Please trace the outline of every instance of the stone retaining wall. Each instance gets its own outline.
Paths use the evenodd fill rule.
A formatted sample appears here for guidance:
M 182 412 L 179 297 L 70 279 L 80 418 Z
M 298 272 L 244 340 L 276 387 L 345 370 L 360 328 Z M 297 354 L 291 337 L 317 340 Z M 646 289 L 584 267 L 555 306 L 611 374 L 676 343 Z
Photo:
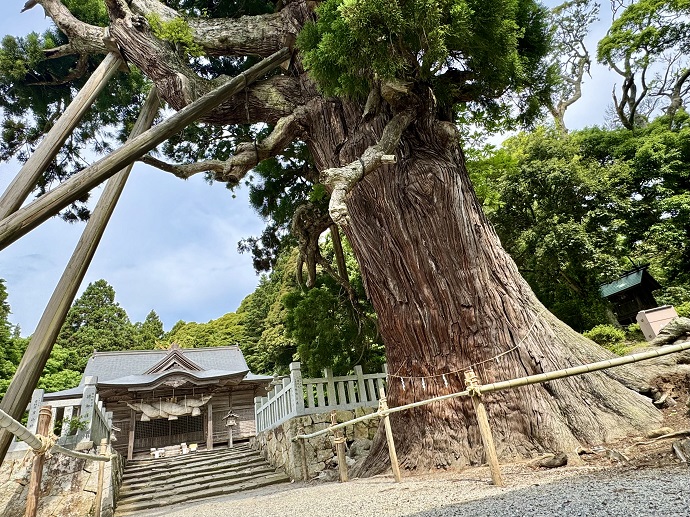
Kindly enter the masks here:
M 293 442 L 292 438 L 299 434 L 309 434 L 327 428 L 331 423 L 330 412 L 293 418 L 271 430 L 260 433 L 249 441 L 254 450 L 260 450 L 267 461 L 276 468 L 282 468 L 291 479 L 303 479 L 301 446 L 299 442 Z M 310 479 L 316 476 L 331 477 L 337 466 L 337 460 L 333 434 L 329 433 L 305 441 L 307 466 Z M 366 456 L 374 436 L 379 426 L 379 417 L 346 426 L 343 430 L 346 440 L 348 455 L 348 464 L 352 465 Z M 337 421 L 342 422 L 368 414 L 374 413 L 376 409 L 364 407 L 353 410 L 337 411 Z
M 60 454 L 53 454 L 46 459 L 40 491 L 37 517 L 78 517 L 93 516 L 98 480 L 98 462 L 73 458 Z M 4 517 L 24 517 L 33 453 L 25 455 L 8 455 L 0 467 L 0 514 Z M 121 455 L 115 453 L 114 460 L 105 463 L 103 493 L 101 517 L 112 517 L 114 512 L 114 503 L 122 476 L 124 461 Z

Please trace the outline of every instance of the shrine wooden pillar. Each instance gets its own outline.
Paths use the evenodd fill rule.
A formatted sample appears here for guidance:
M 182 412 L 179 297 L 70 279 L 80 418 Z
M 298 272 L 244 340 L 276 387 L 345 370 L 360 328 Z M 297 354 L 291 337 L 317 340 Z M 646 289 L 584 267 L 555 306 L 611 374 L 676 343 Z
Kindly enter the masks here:
M 210 400 L 207 404 L 207 437 L 206 446 L 207 450 L 213 450 L 213 410 L 212 403 Z
M 129 428 L 128 439 L 127 460 L 133 460 L 133 455 L 135 436 L 136 418 L 136 414 L 134 410 L 130 410 L 130 423 Z

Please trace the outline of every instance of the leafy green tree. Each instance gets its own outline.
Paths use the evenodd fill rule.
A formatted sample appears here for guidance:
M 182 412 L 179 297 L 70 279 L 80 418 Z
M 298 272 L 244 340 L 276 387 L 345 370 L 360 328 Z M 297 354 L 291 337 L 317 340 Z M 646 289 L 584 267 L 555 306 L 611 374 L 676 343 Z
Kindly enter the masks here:
M 502 242 L 541 301 L 557 316 L 579 331 L 586 330 L 599 323 L 607 321 L 606 303 L 599 296 L 599 283 L 620 274 L 626 250 L 621 246 L 620 217 L 628 204 L 627 191 L 621 191 L 621 179 L 617 174 L 619 167 L 602 167 L 596 159 L 582 155 L 577 133 L 570 136 L 541 127 L 531 134 L 521 134 L 508 140 L 495 157 L 504 168 L 494 183 L 501 206 L 488 213 Z
M 165 334 L 163 324 L 156 312 L 152 309 L 147 316 L 144 322 L 137 322 L 134 326 L 136 349 L 151 349 L 155 348 L 157 343 L 162 339 L 164 334 Z
M 558 129 L 562 131 L 566 131 L 564 116 L 567 109 L 581 98 L 584 75 L 590 73 L 591 57 L 585 41 L 591 25 L 598 20 L 600 5 L 590 0 L 569 0 L 551 10 L 551 25 L 553 33 L 553 46 L 550 54 L 559 71 L 559 81 L 550 98 L 547 105 Z
M 3 396 L 21 358 L 23 351 L 18 345 L 21 339 L 13 333 L 13 325 L 9 322 L 10 307 L 7 301 L 7 292 L 4 279 L 0 279 L 0 398 Z
M 485 383 L 561 367 L 564 363 L 587 362 L 607 356 L 600 347 L 576 334 L 544 310 L 503 249 L 472 191 L 454 123 L 463 117 L 484 123 L 533 122 L 548 99 L 555 72 L 545 59 L 549 46 L 546 10 L 532 0 L 497 0 L 489 4 L 475 0 L 413 1 L 355 0 L 222 2 L 107 2 L 109 45 L 116 44 L 130 65 L 152 81 L 169 108 L 177 111 L 255 61 L 297 41 L 289 62 L 209 113 L 161 149 L 164 157 L 146 160 L 183 178 L 205 171 L 215 180 L 237 185 L 260 161 L 280 156 L 295 142 L 305 142 L 328 202 L 328 213 L 306 204 L 296 207 L 300 246 L 297 271 L 307 264 L 307 286 L 317 285 L 319 271 L 331 266 L 318 249 L 319 236 L 332 225 L 345 235 L 359 264 L 365 290 L 375 309 L 391 372 L 417 381 L 388 384 L 391 405 L 398 405 L 446 390 L 462 390 L 462 380 L 454 375 L 441 385 L 439 374 L 460 371 L 477 362 L 487 364 Z M 529 393 L 506 392 L 496 395 L 493 431 L 505 455 L 548 450 L 574 450 L 579 442 L 597 442 L 626 431 L 656 424 L 657 414 L 620 384 L 600 372 L 552 387 L 529 387 Z M 481 448 L 474 431 L 467 432 L 475 418 L 468 405 L 455 401 L 391 416 L 402 466 L 421 468 L 481 462 Z M 74 18 L 50 1 L 41 4 L 70 43 L 59 50 L 68 56 L 108 52 L 102 31 L 84 13 Z M 389 466 L 384 440 L 377 441 L 365 467 L 371 473 Z M 133 89 L 126 103 L 117 98 L 104 110 L 111 114 L 128 107 L 141 91 Z M 268 308 L 277 322 L 283 310 L 267 297 L 257 305 Z M 149 20 L 156 18 L 176 31 L 158 31 Z M 28 83 L 39 63 L 13 81 Z M 337 278 L 343 287 L 347 281 L 341 258 Z M 290 349 L 271 337 L 277 351 Z M 427 393 L 420 378 L 430 378 Z
M 56 344 L 67 350 L 75 352 L 73 370 L 82 372 L 88 360 L 93 351 L 114 351 L 131 349 L 135 343 L 135 330 L 125 311 L 115 300 L 115 291 L 104 279 L 89 284 L 80 297 L 77 298 L 68 312 L 65 322 L 58 336 Z
M 39 381 L 38 388 L 42 388 L 48 392 L 54 392 L 74 387 L 78 385 L 82 376 L 82 371 L 74 366 L 81 363 L 80 362 L 76 351 L 63 348 L 57 343 L 53 349 L 44 369 L 42 377 Z
M 346 289 L 329 274 L 323 273 L 318 276 L 315 287 L 307 290 L 295 289 L 283 297 L 283 303 L 286 309 L 285 320 L 285 333 L 297 343 L 297 355 L 306 374 L 312 376 L 320 376 L 324 368 L 331 367 L 336 375 L 351 373 L 355 365 L 362 365 L 365 371 L 380 371 L 385 358 L 383 345 L 377 326 L 376 316 L 370 303 L 360 301 L 365 299 L 361 275 L 351 252 L 348 248 L 347 252 L 350 292 Z M 332 261 L 335 261 L 330 239 L 324 246 Z
M 174 343 L 186 348 L 194 348 L 235 345 L 243 342 L 245 332 L 241 316 L 234 313 L 229 313 L 217 319 L 212 320 L 207 323 L 184 322 L 180 320 L 164 337 L 163 345 L 168 346 Z
M 663 107 L 671 122 L 677 112 L 683 105 L 689 89 L 690 63 L 687 58 L 690 43 L 688 15 L 690 11 L 690 4 L 685 0 L 639 0 L 627 6 L 615 19 L 606 35 L 599 43 L 597 53 L 599 62 L 604 63 L 623 78 L 620 93 L 613 92 L 614 108 L 620 122 L 626 129 L 632 129 L 645 123 L 656 107 L 656 101 L 665 99 Z
M 599 294 L 599 284 L 611 280 L 634 264 L 650 263 L 653 275 L 663 284 L 658 300 L 668 303 L 682 303 L 690 293 L 688 242 L 690 231 L 688 212 L 688 114 L 680 110 L 669 128 L 667 116 L 660 117 L 634 132 L 624 129 L 610 130 L 591 128 L 565 135 L 549 128 L 541 128 L 530 134 L 521 134 L 506 141 L 501 150 L 470 159 L 469 166 L 480 197 L 484 195 L 485 211 L 494 224 L 502 242 L 539 298 L 551 311 L 580 332 L 612 320 Z

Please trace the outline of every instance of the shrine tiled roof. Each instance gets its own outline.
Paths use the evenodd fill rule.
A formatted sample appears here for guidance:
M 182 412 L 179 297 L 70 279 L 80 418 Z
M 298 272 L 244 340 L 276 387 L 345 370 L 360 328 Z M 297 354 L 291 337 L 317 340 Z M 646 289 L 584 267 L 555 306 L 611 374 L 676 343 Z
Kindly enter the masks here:
M 157 384 L 167 378 L 175 375 L 187 378 L 193 382 L 206 383 L 215 379 L 235 383 L 245 381 L 267 384 L 274 379 L 270 376 L 258 375 L 250 372 L 241 350 L 236 346 L 197 348 L 180 348 L 175 346 L 167 350 L 136 350 L 112 352 L 94 352 L 88 361 L 79 387 L 45 395 L 47 399 L 66 398 L 80 394 L 87 377 L 97 377 L 97 386 L 102 387 L 117 387 L 138 386 L 143 387 Z

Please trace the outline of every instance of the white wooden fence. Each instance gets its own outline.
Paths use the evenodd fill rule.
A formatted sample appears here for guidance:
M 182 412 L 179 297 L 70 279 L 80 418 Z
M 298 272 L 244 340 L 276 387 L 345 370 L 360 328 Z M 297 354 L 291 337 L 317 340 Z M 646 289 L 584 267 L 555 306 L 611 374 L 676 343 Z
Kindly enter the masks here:
M 72 448 L 81 442 L 92 442 L 98 445 L 102 438 L 109 438 L 112 428 L 112 413 L 105 411 L 96 391 L 97 377 L 86 377 L 81 395 L 72 399 L 44 401 L 44 390 L 38 389 L 34 391 L 30 405 L 28 418 L 26 426 L 31 432 L 36 433 L 39 411 L 43 405 L 51 405 L 53 415 L 53 423 L 61 421 L 62 425 L 59 431 L 59 439 L 57 443 L 67 448 Z M 10 446 L 9 452 L 29 449 L 27 444 L 13 440 Z
M 290 366 L 290 376 L 282 379 L 282 384 L 276 386 L 264 397 L 255 397 L 255 416 L 257 433 L 271 429 L 294 417 L 337 410 L 354 409 L 360 407 L 378 407 L 379 388 L 385 385 L 387 374 L 387 365 L 384 364 L 384 371 L 380 373 L 364 374 L 360 365 L 354 367 L 355 375 L 334 377 L 330 369 L 325 369 L 323 378 L 303 379 L 299 362 L 292 362 Z

